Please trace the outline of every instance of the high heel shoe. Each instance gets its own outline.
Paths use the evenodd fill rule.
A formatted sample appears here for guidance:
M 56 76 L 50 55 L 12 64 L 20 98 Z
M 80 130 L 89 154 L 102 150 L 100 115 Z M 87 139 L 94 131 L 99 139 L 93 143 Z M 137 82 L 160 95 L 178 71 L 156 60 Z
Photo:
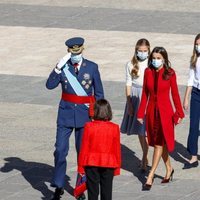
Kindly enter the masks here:
M 170 179 L 172 182 L 173 179 L 174 169 L 172 169 L 171 173 L 169 178 L 165 178 L 160 182 L 163 183 L 169 183 Z
M 142 188 L 142 191 L 150 191 L 152 187 L 154 181 L 154 177 L 152 180 L 152 184 L 149 184 L 145 183 Z

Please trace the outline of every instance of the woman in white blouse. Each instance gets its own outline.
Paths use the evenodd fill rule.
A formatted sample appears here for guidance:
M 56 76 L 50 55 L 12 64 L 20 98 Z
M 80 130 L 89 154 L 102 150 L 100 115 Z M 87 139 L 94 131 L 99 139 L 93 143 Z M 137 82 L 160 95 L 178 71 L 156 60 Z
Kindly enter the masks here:
M 197 158 L 198 150 L 198 144 L 200 117 L 200 34 L 198 34 L 195 39 L 194 42 L 193 54 L 191 58 L 190 65 L 189 77 L 184 99 L 183 106 L 185 110 L 188 110 L 189 104 L 189 97 L 191 93 L 190 108 L 190 124 L 188 140 L 187 145 L 187 149 L 191 156 L 191 159 L 184 165 L 183 169 L 187 169 L 198 166 L 198 156 Z
M 150 44 L 148 40 L 144 39 L 139 39 L 141 40 L 138 40 L 135 47 L 135 51 L 131 61 L 129 61 L 126 65 L 126 94 L 127 100 L 123 118 L 121 126 L 121 133 L 124 133 L 128 135 L 138 135 L 138 136 L 141 146 L 143 153 L 143 155 L 141 163 L 141 167 L 142 171 L 146 171 L 148 162 L 147 158 L 148 150 L 148 146 L 146 137 L 145 124 L 140 124 L 137 120 L 137 111 L 140 103 L 142 91 L 143 81 L 144 71 L 147 67 L 148 63 L 148 57 L 150 53 Z

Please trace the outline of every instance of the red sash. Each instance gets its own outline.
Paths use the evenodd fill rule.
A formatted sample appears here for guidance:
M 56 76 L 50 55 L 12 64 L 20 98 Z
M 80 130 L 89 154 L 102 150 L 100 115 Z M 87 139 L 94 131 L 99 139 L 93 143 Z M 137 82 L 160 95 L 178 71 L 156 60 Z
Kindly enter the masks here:
M 62 100 L 77 104 L 89 104 L 89 116 L 92 117 L 94 116 L 94 109 L 95 97 L 93 96 L 78 96 L 75 94 L 62 93 Z

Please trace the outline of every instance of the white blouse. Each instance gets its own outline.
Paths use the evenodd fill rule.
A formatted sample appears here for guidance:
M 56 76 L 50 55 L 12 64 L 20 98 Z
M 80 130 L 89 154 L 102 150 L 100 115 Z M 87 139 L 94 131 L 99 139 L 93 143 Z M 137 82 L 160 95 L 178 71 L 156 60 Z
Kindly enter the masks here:
M 126 65 L 126 86 L 130 86 L 135 85 L 142 86 L 143 84 L 144 72 L 147 67 L 148 63 L 148 59 L 143 60 L 145 61 L 139 62 L 139 73 L 138 71 L 139 77 L 132 77 L 131 72 L 133 68 L 133 66 L 130 60 Z
M 188 86 L 192 86 L 197 88 L 200 89 L 200 57 L 197 58 L 196 66 L 195 68 L 191 67 L 190 68 L 189 73 Z

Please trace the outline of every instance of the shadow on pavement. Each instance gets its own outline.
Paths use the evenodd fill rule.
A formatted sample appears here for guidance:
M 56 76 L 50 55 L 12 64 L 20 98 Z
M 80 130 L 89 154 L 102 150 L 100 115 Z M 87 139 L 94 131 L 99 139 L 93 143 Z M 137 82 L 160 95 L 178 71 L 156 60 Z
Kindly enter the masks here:
M 7 162 L 0 170 L 2 172 L 7 173 L 13 170 L 17 170 L 21 172 L 22 175 L 31 186 L 36 190 L 40 191 L 43 196 L 43 197 L 40 198 L 44 200 L 49 200 L 53 193 L 50 189 L 49 191 L 47 184 L 46 186 L 46 182 L 51 182 L 51 180 L 53 173 L 53 167 L 47 164 L 34 162 L 25 161 L 17 157 L 9 157 L 3 159 Z M 69 180 L 70 182 L 70 177 L 66 176 L 66 185 L 65 189 L 69 194 L 73 195 L 73 187 L 70 185 Z
M 126 146 L 122 144 L 121 143 L 122 160 L 122 166 L 121 168 L 132 173 L 135 177 L 137 177 L 139 181 L 143 184 L 146 182 L 146 178 L 148 174 L 151 167 L 149 167 L 147 171 L 144 173 L 141 172 L 140 165 L 141 161 L 135 154 L 135 152 L 130 149 Z M 154 178 L 164 179 L 163 178 L 163 177 L 156 174 L 155 173 Z
M 122 160 L 122 166 L 121 168 L 132 173 L 135 177 L 137 177 L 139 181 L 143 184 L 146 182 L 146 176 L 147 176 L 150 169 L 150 166 L 149 169 L 144 173 L 142 173 L 140 168 L 140 164 L 141 160 L 135 155 L 135 152 L 130 149 L 126 146 L 122 144 L 121 143 Z M 159 178 L 161 179 L 164 178 L 160 176 L 155 174 L 155 178 Z
M 146 175 L 145 173 L 141 173 L 139 166 L 140 166 L 140 162 L 141 162 L 139 158 L 136 155 L 135 157 L 135 152 L 130 149 L 126 146 L 122 144 L 121 145 L 121 150 L 122 156 L 121 154 L 122 160 L 122 164 L 121 168 L 132 173 L 135 177 L 137 177 L 139 181 L 143 184 L 144 184 L 146 180 L 145 175 Z
M 175 148 L 173 152 L 171 153 L 170 154 L 170 155 L 174 160 L 183 164 L 187 162 L 189 159 L 190 161 L 191 156 L 188 152 L 186 147 L 182 144 L 177 141 L 175 141 Z M 198 155 L 198 159 L 200 159 L 200 155 Z
M 185 163 L 187 162 L 187 159 L 190 159 L 190 156 L 188 152 L 187 153 L 187 148 L 182 144 L 176 141 L 175 142 L 175 148 L 173 152 L 171 153 L 170 154 L 171 157 L 176 161 L 184 164 Z

